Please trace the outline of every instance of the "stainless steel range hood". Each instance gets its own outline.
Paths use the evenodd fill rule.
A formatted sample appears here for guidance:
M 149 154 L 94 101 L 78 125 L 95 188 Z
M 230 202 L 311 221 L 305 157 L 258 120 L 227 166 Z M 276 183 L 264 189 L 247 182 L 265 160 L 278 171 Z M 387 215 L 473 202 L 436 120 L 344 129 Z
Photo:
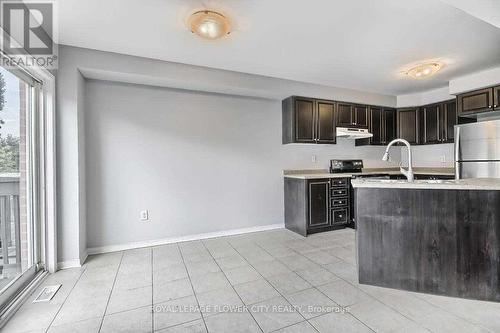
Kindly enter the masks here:
M 369 132 L 369 130 L 365 128 L 361 128 L 341 127 L 337 127 L 336 132 L 337 137 L 341 138 L 354 139 L 360 139 L 369 138 L 373 137 L 373 134 Z

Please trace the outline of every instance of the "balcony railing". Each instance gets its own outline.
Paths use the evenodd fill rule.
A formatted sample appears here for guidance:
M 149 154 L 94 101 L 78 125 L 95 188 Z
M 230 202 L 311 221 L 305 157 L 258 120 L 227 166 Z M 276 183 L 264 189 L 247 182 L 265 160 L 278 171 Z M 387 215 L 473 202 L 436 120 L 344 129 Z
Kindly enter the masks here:
M 20 179 L 19 174 L 14 173 L 10 174 L 0 174 L 0 277 L 3 281 L 8 280 L 19 273 L 21 265 L 21 233 L 19 201 L 19 189 Z M 3 283 L 0 280 L 0 290 Z

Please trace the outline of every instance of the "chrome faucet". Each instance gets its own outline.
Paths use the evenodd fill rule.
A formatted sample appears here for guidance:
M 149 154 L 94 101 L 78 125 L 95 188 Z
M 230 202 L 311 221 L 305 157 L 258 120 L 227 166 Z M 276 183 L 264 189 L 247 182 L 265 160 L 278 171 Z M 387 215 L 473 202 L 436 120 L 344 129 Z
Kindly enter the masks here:
M 389 148 L 396 143 L 400 142 L 406 145 L 408 150 L 408 170 L 406 170 L 400 165 L 400 171 L 403 175 L 407 177 L 408 182 L 413 182 L 414 180 L 414 175 L 412 167 L 412 156 L 410 143 L 406 140 L 402 139 L 394 139 L 388 144 L 385 152 L 382 158 L 383 161 L 390 161 Z

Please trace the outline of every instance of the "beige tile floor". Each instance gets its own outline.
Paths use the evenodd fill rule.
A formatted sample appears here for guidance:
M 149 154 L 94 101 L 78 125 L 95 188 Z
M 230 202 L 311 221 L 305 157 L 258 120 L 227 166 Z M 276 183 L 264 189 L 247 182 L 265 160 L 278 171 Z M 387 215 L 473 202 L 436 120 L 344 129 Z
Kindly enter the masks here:
M 34 304 L 28 301 L 1 331 L 6 332 L 206 332 L 397 332 L 500 332 L 500 304 L 428 295 L 362 285 L 358 284 L 355 263 L 355 232 L 349 228 L 303 238 L 287 230 L 278 230 L 175 244 L 92 256 L 82 268 L 63 270 L 48 277 L 44 285 L 62 283 L 62 288 L 51 302 Z

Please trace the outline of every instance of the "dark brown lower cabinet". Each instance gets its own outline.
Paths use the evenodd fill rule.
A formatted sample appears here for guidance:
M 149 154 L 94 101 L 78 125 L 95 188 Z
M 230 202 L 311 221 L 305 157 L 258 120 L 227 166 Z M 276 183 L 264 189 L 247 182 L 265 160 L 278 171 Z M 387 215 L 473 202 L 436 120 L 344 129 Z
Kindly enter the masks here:
M 309 200 L 309 218 L 307 227 L 310 229 L 327 226 L 330 224 L 329 213 L 329 191 L 330 183 L 326 178 L 322 180 L 316 180 L 308 182 Z
M 487 191 L 439 189 L 355 188 L 356 212 L 356 233 L 359 274 L 359 283 L 411 291 L 458 297 L 500 302 L 500 221 L 500 191 Z
M 316 179 L 301 179 L 285 177 L 284 182 L 285 226 L 288 229 L 298 233 L 304 236 L 308 234 L 336 229 L 345 227 L 350 221 L 350 178 Z

